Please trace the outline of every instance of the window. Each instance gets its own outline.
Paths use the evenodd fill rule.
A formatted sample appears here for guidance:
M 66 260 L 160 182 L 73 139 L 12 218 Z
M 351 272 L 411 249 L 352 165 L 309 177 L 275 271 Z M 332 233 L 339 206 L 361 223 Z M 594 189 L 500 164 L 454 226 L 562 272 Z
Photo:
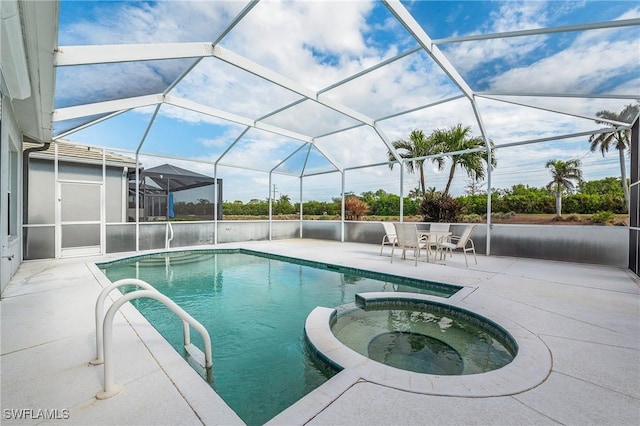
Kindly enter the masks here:
M 14 237 L 18 235 L 18 158 L 18 153 L 14 148 L 13 144 L 9 143 L 9 172 L 7 212 L 8 222 L 7 232 L 9 236 Z

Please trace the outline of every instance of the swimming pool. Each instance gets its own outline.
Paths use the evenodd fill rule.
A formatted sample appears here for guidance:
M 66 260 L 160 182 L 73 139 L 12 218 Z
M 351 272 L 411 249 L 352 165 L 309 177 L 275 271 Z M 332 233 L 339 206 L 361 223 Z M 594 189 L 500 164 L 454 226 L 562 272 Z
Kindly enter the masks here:
M 223 249 L 165 253 L 140 256 L 97 265 L 111 281 L 135 277 L 148 282 L 173 300 L 206 327 L 212 337 L 214 386 L 216 391 L 235 412 L 249 425 L 264 423 L 327 380 L 334 372 L 315 364 L 305 349 L 304 324 L 307 316 L 316 306 L 337 306 L 353 301 L 356 293 L 371 292 L 410 292 L 447 297 L 458 291 L 460 287 L 311 262 L 239 249 Z M 152 300 L 138 299 L 132 303 L 179 353 L 184 353 L 182 342 L 182 324 L 160 304 Z M 195 344 L 202 347 L 195 333 L 192 337 Z

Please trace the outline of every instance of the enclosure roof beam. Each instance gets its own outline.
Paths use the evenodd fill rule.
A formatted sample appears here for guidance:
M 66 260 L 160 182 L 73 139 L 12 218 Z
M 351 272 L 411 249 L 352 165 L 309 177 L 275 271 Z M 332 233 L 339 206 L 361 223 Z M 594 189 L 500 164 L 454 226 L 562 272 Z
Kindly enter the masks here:
M 213 45 L 217 45 L 237 24 L 241 22 L 244 17 L 259 3 L 259 0 L 250 0 L 245 6 L 226 27 L 213 42 Z
M 404 110 L 400 112 L 381 117 L 375 120 L 376 123 L 386 120 L 394 118 L 400 116 L 408 114 L 435 106 L 457 100 L 466 97 L 462 94 L 436 101 L 432 103 L 416 107 L 408 110 Z M 329 136 L 364 126 L 364 124 L 358 124 L 342 128 L 329 132 L 319 135 L 315 136 L 315 139 L 317 139 Z
M 162 94 L 155 94 L 123 99 L 107 101 L 90 104 L 86 104 L 58 109 L 54 110 L 51 121 L 55 122 L 95 115 L 110 113 L 129 109 L 154 105 L 162 103 L 163 99 Z
M 171 105 L 209 116 L 247 126 L 254 126 L 254 121 L 248 118 L 224 111 L 216 108 L 210 107 L 191 101 L 187 99 L 175 96 L 165 96 L 165 103 Z
M 563 111 L 556 108 L 550 108 L 532 105 L 494 97 L 488 96 L 478 96 L 480 97 L 493 100 L 500 102 L 541 110 L 574 117 L 579 118 L 587 119 L 593 121 L 597 121 L 606 122 L 616 126 L 625 126 L 629 124 L 614 120 L 598 117 L 589 116 Z
M 376 132 L 394 158 L 401 164 L 403 163 L 403 159 L 398 152 L 386 135 L 378 126 L 377 123 L 374 127 L 375 132 Z
M 125 109 L 127 110 L 122 110 L 114 112 L 78 126 L 67 130 L 63 132 L 58 135 L 52 137 L 52 141 L 57 141 L 62 139 L 69 135 L 109 119 L 124 113 L 130 111 L 130 109 Z
M 543 35 L 546 34 L 582 31 L 598 29 L 602 29 L 615 28 L 640 25 L 640 19 L 629 19 L 590 23 L 586 24 L 533 29 L 512 31 L 488 34 L 483 34 L 453 37 L 438 39 L 433 39 L 432 42 L 437 45 L 440 44 L 474 41 L 515 37 Z
M 279 86 L 298 94 L 363 123 L 373 126 L 375 120 L 336 102 L 326 99 L 321 98 L 316 92 L 294 81 L 260 65 L 231 51 L 220 46 L 215 46 L 214 51 L 214 56 L 219 59 Z
M 264 115 L 258 118 L 257 121 L 261 121 L 266 119 L 277 114 L 297 105 L 307 101 L 307 98 L 302 97 L 302 98 L 283 106 Z
M 322 89 L 318 91 L 318 95 L 322 94 L 355 79 L 380 68 L 404 57 L 423 49 L 419 46 L 387 59 L 379 63 L 346 78 Z M 302 98 L 267 114 L 259 119 L 260 120 L 264 119 L 286 110 L 303 102 L 307 99 L 306 98 Z M 347 130 L 352 128 L 361 126 L 362 124 L 361 124 L 347 128 Z M 338 133 L 343 130 L 337 130 L 328 134 Z M 318 136 L 319 137 L 326 136 L 326 135 Z
M 214 163 L 214 166 L 217 166 L 222 159 L 241 139 L 251 128 L 250 126 L 247 126 L 226 149 L 223 153 L 220 154 L 220 155 Z
M 548 137 L 515 142 L 495 145 L 495 149 L 501 148 L 505 148 L 523 145 L 545 142 L 549 142 L 558 140 L 575 138 L 580 137 L 606 133 L 610 133 L 612 130 L 612 128 L 602 128 L 602 129 L 590 131 L 581 132 Z
M 161 104 L 157 104 L 143 135 L 138 146 L 136 150 L 136 162 L 138 162 L 139 154 L 142 147 L 148 136 L 159 111 L 161 106 Z M 139 222 L 137 215 L 136 217 L 136 222 Z M 139 174 L 136 169 L 136 176 Z M 136 206 L 136 211 L 138 208 Z M 138 180 L 137 176 L 136 181 Z M 137 188 L 137 182 L 136 185 Z
M 363 70 L 331 85 L 324 88 L 317 93 L 321 94 L 324 93 L 353 80 L 385 66 L 405 57 L 422 50 L 422 46 L 418 46 L 394 56 L 382 61 L 377 64 Z
M 211 42 L 191 42 L 187 43 L 156 43 L 134 44 L 60 46 L 54 53 L 54 66 L 58 67 L 82 65 L 114 63 L 172 59 L 199 58 L 213 56 L 213 46 Z
M 302 175 L 301 177 L 310 177 L 323 175 L 332 173 L 336 173 L 338 172 L 343 173 L 343 171 L 337 170 L 327 170 L 329 171 L 324 171 L 311 173 Z
M 313 141 L 311 136 L 292 131 L 273 125 L 252 120 L 248 118 L 207 106 L 185 99 L 171 96 L 165 97 L 165 103 L 169 104 L 214 117 L 233 122 L 290 138 L 302 141 L 308 143 Z
M 302 149 L 306 146 L 310 145 L 308 144 L 302 144 L 296 149 L 287 156 L 273 167 L 269 172 L 272 173 Z
M 431 39 L 415 19 L 400 2 L 399 0 L 382 0 L 389 10 L 396 18 L 400 24 L 404 26 L 409 33 L 415 38 L 422 47 L 436 63 L 470 100 L 473 95 L 473 91 L 456 69 L 442 53 L 438 47 L 434 44 Z
M 388 166 L 392 164 L 397 164 L 397 161 L 389 161 L 387 162 L 382 162 L 356 166 L 348 167 L 344 169 L 346 171 L 362 169 L 369 168 L 373 167 Z
M 329 154 L 320 146 L 317 144 L 315 144 L 315 140 L 314 138 L 314 143 L 317 150 L 335 167 L 337 171 L 343 172 L 344 168 L 339 166 L 336 160 Z
M 359 123 L 348 127 L 342 128 L 329 132 L 325 133 L 315 136 L 314 140 L 315 139 L 317 139 L 344 132 L 350 130 L 356 129 L 357 128 L 362 127 L 365 125 L 363 123 Z
M 563 98 L 581 98 L 604 99 L 623 99 L 636 100 L 640 97 L 640 93 L 628 95 L 626 94 L 592 94 L 570 93 L 555 93 L 533 92 L 511 92 L 489 91 L 484 91 L 480 92 L 475 92 L 476 95 L 485 97 L 496 96 L 528 97 L 540 97 Z
M 285 77 L 280 74 L 254 62 L 221 46 L 217 45 L 214 48 L 213 56 L 225 62 L 286 89 L 310 99 L 315 99 L 316 93 L 312 90 L 297 82 Z
M 310 144 L 307 145 L 307 150 L 303 164 L 301 170 L 300 176 L 301 178 L 304 174 L 311 152 L 312 145 Z
M 216 166 L 230 167 L 234 169 L 238 169 L 251 171 L 265 173 L 270 171 L 266 169 L 259 169 L 257 168 L 240 165 L 234 164 L 230 164 L 219 162 L 221 163 L 216 163 Z M 299 177 L 299 175 L 291 172 L 272 171 L 271 173 L 275 173 L 277 174 L 295 177 Z
M 313 143 L 313 138 L 309 136 L 285 129 L 269 124 L 261 122 L 256 122 L 254 126 L 257 129 L 263 130 L 271 133 L 276 134 L 297 140 L 309 143 Z
M 458 95 L 439 100 L 432 103 L 416 107 L 411 109 L 405 110 L 392 114 L 382 117 L 377 119 L 376 122 L 378 122 L 386 120 L 400 116 L 408 114 L 442 104 L 457 100 L 465 97 L 466 96 L 463 94 Z
M 213 42 L 212 45 L 219 43 L 244 17 L 258 2 L 258 0 L 253 0 L 248 3 L 238 15 L 226 27 Z M 173 83 L 162 93 L 165 95 L 169 93 L 180 82 L 199 64 L 203 57 L 198 57 L 187 69 L 183 71 L 181 75 L 173 81 Z

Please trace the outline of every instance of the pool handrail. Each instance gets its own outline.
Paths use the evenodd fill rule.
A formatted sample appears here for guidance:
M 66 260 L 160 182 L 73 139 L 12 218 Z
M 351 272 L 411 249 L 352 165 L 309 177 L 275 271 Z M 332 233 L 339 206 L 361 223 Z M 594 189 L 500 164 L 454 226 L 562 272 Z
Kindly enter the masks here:
M 170 221 L 167 221 L 166 224 L 167 224 L 165 234 L 165 249 L 169 249 L 170 248 L 170 244 L 174 237 L 174 231 L 172 225 Z
M 104 309 L 104 304 L 107 297 L 110 292 L 115 289 L 127 285 L 134 285 L 140 288 L 158 291 L 152 286 L 143 280 L 132 278 L 125 278 L 112 283 L 103 289 L 99 295 L 96 302 L 95 309 L 96 339 L 96 358 L 90 361 L 90 365 L 99 365 L 103 363 L 103 331 Z
M 208 332 L 202 325 L 168 297 L 155 290 L 142 289 L 131 292 L 124 295 L 113 303 L 108 310 L 105 316 L 103 326 L 103 331 L 104 345 L 103 349 L 104 379 L 104 390 L 96 395 L 96 399 L 106 399 L 115 395 L 121 391 L 123 387 L 114 383 L 112 363 L 112 344 L 113 320 L 116 313 L 123 305 L 131 300 L 144 297 L 153 299 L 162 303 L 177 315 L 183 320 L 183 324 L 188 323 L 201 334 L 203 341 L 205 352 L 205 367 L 209 373 L 212 368 L 212 361 L 211 340 Z M 188 338 L 188 326 L 185 326 L 185 342 Z

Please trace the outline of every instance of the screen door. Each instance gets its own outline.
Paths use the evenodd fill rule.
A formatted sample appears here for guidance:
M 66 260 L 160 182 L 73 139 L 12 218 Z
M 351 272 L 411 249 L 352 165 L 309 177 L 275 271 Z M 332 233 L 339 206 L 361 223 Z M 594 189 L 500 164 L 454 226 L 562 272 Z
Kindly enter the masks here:
M 60 182 L 60 236 L 59 240 L 61 257 L 77 256 L 97 254 L 102 254 L 101 239 L 102 185 L 93 183 Z

